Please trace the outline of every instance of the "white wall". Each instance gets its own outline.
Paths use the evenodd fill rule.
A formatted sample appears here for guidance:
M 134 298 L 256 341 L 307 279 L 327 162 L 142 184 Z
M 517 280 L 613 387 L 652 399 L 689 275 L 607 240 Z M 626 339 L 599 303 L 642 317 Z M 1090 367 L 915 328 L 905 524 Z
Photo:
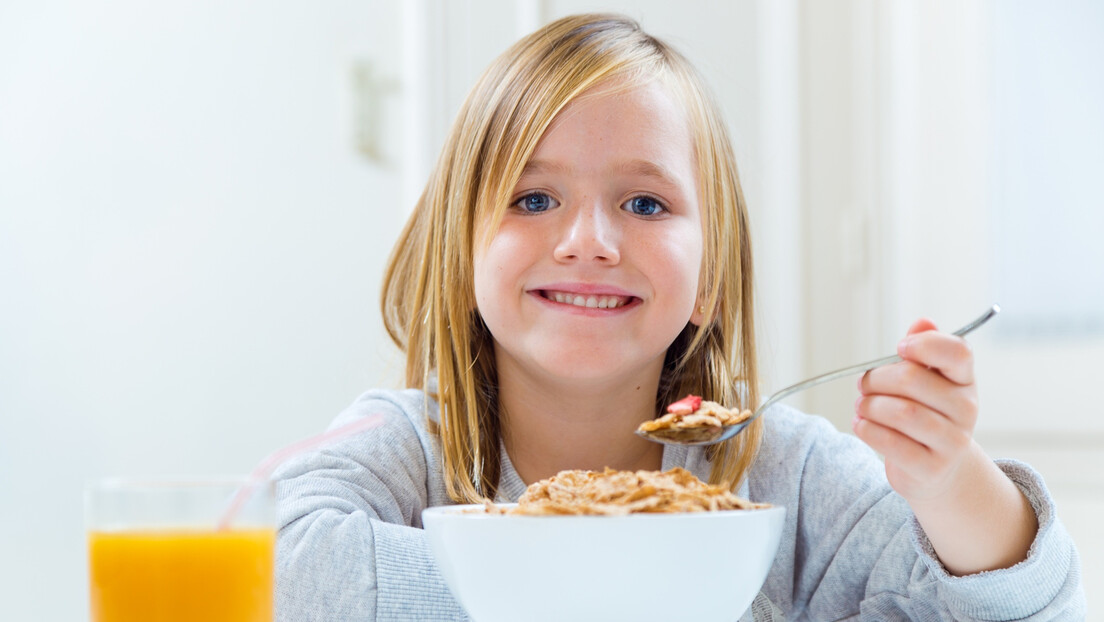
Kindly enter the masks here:
M 354 119 L 371 115 L 372 89 L 357 89 L 353 67 L 368 60 L 380 78 L 399 78 L 399 14 L 393 2 L 175 2 L 49 0 L 0 3 L 0 560 L 0 620 L 81 620 L 87 616 L 81 487 L 87 480 L 106 475 L 197 475 L 246 472 L 270 451 L 320 429 L 363 389 L 399 378 L 377 316 L 381 264 L 408 208 L 397 201 L 401 141 L 391 138 L 380 162 L 360 153 Z M 395 94 L 378 99 L 380 106 L 400 106 Z

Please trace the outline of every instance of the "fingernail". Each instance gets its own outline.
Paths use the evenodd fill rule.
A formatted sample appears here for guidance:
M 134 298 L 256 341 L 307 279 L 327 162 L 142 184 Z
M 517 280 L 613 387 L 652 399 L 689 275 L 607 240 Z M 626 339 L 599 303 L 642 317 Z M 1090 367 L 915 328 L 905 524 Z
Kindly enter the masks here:
M 905 359 L 909 348 L 912 342 L 912 337 L 907 337 L 899 341 L 897 348 L 898 355 Z
M 861 420 L 862 419 L 860 415 L 856 414 L 852 421 L 851 426 L 852 424 L 852 429 L 855 429 Z

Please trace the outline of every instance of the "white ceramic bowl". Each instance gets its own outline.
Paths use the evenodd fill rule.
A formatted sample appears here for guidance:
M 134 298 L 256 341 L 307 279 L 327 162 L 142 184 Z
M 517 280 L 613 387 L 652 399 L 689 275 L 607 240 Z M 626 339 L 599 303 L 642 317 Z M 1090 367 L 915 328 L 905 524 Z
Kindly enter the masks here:
M 766 578 L 778 548 L 785 515 L 784 508 L 696 513 L 616 516 L 516 516 L 483 514 L 481 505 L 430 507 L 421 516 L 434 556 L 449 588 L 475 622 L 558 621 L 662 621 L 681 620 L 734 622 L 750 606 Z

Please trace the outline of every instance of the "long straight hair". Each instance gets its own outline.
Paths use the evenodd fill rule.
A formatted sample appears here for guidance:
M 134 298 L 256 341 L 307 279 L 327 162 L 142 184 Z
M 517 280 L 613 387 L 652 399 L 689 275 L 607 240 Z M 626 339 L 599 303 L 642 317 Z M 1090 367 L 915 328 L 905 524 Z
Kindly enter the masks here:
M 447 492 L 455 502 L 470 503 L 494 498 L 499 486 L 501 429 L 493 339 L 478 312 L 474 296 L 473 257 L 483 240 L 476 239 L 477 223 L 487 223 L 486 231 L 496 231 L 527 161 L 556 115 L 577 96 L 600 84 L 636 85 L 660 79 L 686 110 L 694 144 L 703 217 L 703 254 L 699 296 L 706 311 L 700 327 L 689 323 L 668 349 L 656 399 L 656 410 L 690 392 L 729 405 L 751 407 L 758 403 L 758 380 L 754 339 L 752 261 L 747 212 L 729 136 L 719 108 L 699 74 L 683 56 L 621 15 L 591 14 L 562 18 L 521 39 L 491 64 L 463 104 L 425 188 L 390 257 L 384 280 L 381 308 L 389 335 L 406 356 L 406 386 L 421 389 L 440 404 L 440 422 L 432 427 L 439 437 Z M 762 437 L 761 419 L 734 439 L 710 448 L 711 481 L 737 488 L 753 461 Z

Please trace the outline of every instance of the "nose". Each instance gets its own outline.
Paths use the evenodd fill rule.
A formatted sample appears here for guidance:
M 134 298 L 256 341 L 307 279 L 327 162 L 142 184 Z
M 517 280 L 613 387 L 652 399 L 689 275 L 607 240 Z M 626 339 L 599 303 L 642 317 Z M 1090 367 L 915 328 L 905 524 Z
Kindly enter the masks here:
M 554 254 L 556 260 L 565 262 L 580 261 L 595 261 L 605 264 L 614 265 L 620 262 L 619 244 L 620 240 L 620 232 L 613 217 L 606 208 L 596 201 L 591 201 L 568 210 L 569 216 L 564 230 L 556 244 Z

